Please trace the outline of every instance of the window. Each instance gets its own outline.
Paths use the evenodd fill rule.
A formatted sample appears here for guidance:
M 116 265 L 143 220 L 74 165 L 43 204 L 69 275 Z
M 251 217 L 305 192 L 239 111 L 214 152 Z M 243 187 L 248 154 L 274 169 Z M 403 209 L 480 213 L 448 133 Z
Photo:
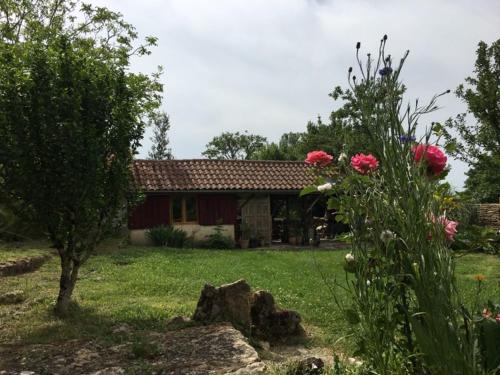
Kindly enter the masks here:
M 197 200 L 196 196 L 174 196 L 172 199 L 172 210 L 171 214 L 173 223 L 195 223 L 198 221 L 198 217 Z

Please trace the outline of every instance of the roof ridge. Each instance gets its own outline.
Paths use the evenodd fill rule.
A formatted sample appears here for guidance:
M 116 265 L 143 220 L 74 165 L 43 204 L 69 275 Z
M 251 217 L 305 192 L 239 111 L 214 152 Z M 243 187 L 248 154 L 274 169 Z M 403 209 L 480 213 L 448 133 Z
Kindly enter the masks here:
M 164 160 L 142 159 L 133 159 L 133 162 L 149 162 L 153 163 L 160 162 L 165 162 L 169 163 L 178 162 L 194 161 L 207 162 L 231 162 L 254 163 L 302 163 L 303 165 L 304 161 L 298 160 L 255 160 L 233 159 L 206 159 L 200 158 L 198 159 L 194 158 L 192 159 L 168 159 Z

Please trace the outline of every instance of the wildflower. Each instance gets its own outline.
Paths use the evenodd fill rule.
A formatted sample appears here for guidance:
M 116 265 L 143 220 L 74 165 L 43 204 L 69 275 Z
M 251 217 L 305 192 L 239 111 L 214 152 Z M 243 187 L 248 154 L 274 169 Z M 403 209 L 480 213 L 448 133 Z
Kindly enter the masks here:
M 492 313 L 489 309 L 485 308 L 482 312 L 482 316 L 485 318 L 490 318 L 492 317 Z
M 396 238 L 396 234 L 393 232 L 389 230 L 383 230 L 381 233 L 380 237 L 381 241 L 385 243 L 386 244 L 395 239 Z
M 348 156 L 347 158 L 347 154 L 343 153 L 342 152 L 339 156 L 338 161 L 341 163 L 347 160 Z
M 446 155 L 442 152 L 440 148 L 432 145 L 426 145 L 421 144 L 413 146 L 412 150 L 414 154 L 414 161 L 418 163 L 424 159 L 427 164 L 427 169 L 429 173 L 436 176 L 442 173 L 446 166 L 447 160 Z
M 361 174 L 367 174 L 368 172 L 376 170 L 378 167 L 379 162 L 374 156 L 370 154 L 366 155 L 360 152 L 351 158 L 351 166 L 357 171 Z
M 332 183 L 324 183 L 326 184 L 319 185 L 317 188 L 318 191 L 321 192 L 331 190 L 333 187 Z
M 355 258 L 353 254 L 351 253 L 347 253 L 345 257 L 345 261 L 348 263 L 353 263 L 355 260 Z
M 404 143 L 408 143 L 413 142 L 417 139 L 416 138 L 415 136 L 405 135 L 403 135 L 399 137 L 400 142 Z
M 387 66 L 379 70 L 379 74 L 382 76 L 385 76 L 390 74 L 394 71 L 393 70 L 390 66 Z
M 474 275 L 474 279 L 479 282 L 481 282 L 485 280 L 486 279 L 485 275 L 481 274 L 476 274 L 478 275 Z
M 312 151 L 307 154 L 307 158 L 305 159 L 305 163 L 319 167 L 324 167 L 328 165 L 332 162 L 333 158 L 333 156 L 323 151 Z

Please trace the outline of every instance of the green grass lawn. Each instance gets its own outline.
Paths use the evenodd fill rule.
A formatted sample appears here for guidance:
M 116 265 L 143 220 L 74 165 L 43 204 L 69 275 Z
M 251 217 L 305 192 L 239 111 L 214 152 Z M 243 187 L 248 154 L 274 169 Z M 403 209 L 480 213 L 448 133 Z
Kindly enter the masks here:
M 50 249 L 44 247 L 38 242 L 27 243 L 15 242 L 8 242 L 4 243 L 0 242 L 0 263 L 38 255 L 44 255 L 48 253 Z
M 137 329 L 163 329 L 167 320 L 176 315 L 191 315 L 194 310 L 200 291 L 205 283 L 217 285 L 245 278 L 254 289 L 265 289 L 272 292 L 280 306 L 298 311 L 302 316 L 308 331 L 314 335 L 312 344 L 325 345 L 331 344 L 347 333 L 343 318 L 333 302 L 331 292 L 325 283 L 336 278 L 344 280 L 344 272 L 342 268 L 345 251 L 306 250 L 302 251 L 239 250 L 225 251 L 203 250 L 181 250 L 150 248 L 127 247 L 115 248 L 100 252 L 89 260 L 82 270 L 74 295 L 79 307 L 74 307 L 73 318 L 64 321 L 56 319 L 50 313 L 57 293 L 59 264 L 56 256 L 34 273 L 0 279 L 0 293 L 15 289 L 23 289 L 29 298 L 22 306 L 0 306 L 0 343 L 11 343 L 56 342 L 61 339 L 88 338 L 114 339 L 110 333 L 115 324 L 127 323 Z M 471 298 L 476 283 L 471 277 L 478 272 L 486 275 L 484 297 L 500 296 L 500 258 L 486 255 L 468 255 L 458 260 L 459 283 L 467 298 Z

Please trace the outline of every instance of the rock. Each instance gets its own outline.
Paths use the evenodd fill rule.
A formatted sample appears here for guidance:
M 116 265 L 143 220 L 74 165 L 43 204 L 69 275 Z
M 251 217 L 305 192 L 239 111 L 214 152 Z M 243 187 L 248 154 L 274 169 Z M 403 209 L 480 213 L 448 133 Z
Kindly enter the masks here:
M 8 292 L 2 295 L 0 295 L 0 304 L 17 304 L 22 303 L 26 299 L 23 291 L 21 290 L 13 290 L 15 291 Z
M 163 363 L 161 374 L 225 374 L 252 375 L 263 374 L 265 367 L 254 348 L 249 345 L 242 333 L 226 323 L 219 323 L 206 326 L 191 327 L 180 330 L 166 332 L 164 344 L 165 352 L 162 358 Z
M 130 334 L 132 330 L 130 326 L 129 325 L 125 323 L 126 324 L 121 324 L 114 327 L 113 326 L 112 333 L 116 335 L 120 334 L 125 335 L 126 335 Z
M 193 316 L 193 320 L 203 322 L 222 322 L 224 321 L 233 323 L 239 330 L 246 334 L 250 334 L 251 322 L 250 312 L 251 308 L 251 288 L 245 280 L 240 280 L 233 283 L 224 285 L 218 288 L 211 285 L 205 285 L 202 291 L 195 311 Z
M 110 367 L 99 370 L 91 373 L 90 375 L 120 375 L 125 374 L 125 370 L 121 367 L 120 367 L 114 366 L 116 367 Z
M 290 310 L 285 310 L 279 309 L 276 305 L 272 294 L 266 291 L 258 291 L 253 294 L 251 311 L 252 325 L 252 334 L 257 337 L 263 338 L 267 340 L 274 340 L 286 338 L 294 336 L 300 336 L 304 335 L 304 331 L 301 325 L 301 317 L 297 312 Z
M 170 330 L 175 329 L 183 328 L 187 326 L 192 321 L 189 317 L 181 316 L 177 316 L 172 318 L 166 323 L 166 328 Z
M 295 368 L 292 373 L 294 375 L 318 375 L 323 374 L 324 368 L 324 362 L 322 359 L 315 357 L 310 357 L 301 360 L 296 364 Z

